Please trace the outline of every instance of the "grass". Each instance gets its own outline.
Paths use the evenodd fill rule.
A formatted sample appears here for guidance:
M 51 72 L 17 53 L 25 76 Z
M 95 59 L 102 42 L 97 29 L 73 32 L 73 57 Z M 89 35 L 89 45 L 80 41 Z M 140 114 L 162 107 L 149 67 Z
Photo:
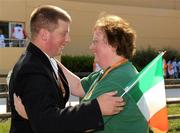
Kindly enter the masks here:
M 180 119 L 175 119 L 177 120 L 169 120 L 169 132 L 167 133 L 180 133 Z
M 180 104 L 172 104 L 167 106 L 168 108 L 168 114 L 172 115 L 173 114 L 179 114 L 180 112 Z
M 9 133 L 10 125 L 10 119 L 6 120 L 8 119 L 4 120 L 1 120 L 0 123 L 0 133 Z
M 176 119 L 172 120 L 169 120 L 169 132 L 167 133 L 180 133 L 180 119 Z M 172 114 L 170 115 L 175 114 L 179 114 L 180 112 L 180 104 L 170 104 L 172 105 L 168 105 L 168 114 Z
M 180 119 L 176 119 L 172 120 L 169 120 L 169 132 L 167 133 L 180 133 Z M 10 123 L 10 119 L 6 120 L 0 121 L 0 133 L 9 133 Z M 178 114 L 180 113 L 179 109 L 180 111 L 180 104 L 171 104 L 173 105 L 168 105 L 168 114 Z

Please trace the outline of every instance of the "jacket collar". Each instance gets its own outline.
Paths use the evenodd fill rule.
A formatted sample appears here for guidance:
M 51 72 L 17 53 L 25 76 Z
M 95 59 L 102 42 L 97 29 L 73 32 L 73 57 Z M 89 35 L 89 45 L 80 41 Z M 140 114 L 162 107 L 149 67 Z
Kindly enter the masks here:
M 36 56 L 38 57 L 36 58 L 40 58 L 41 61 L 46 64 L 49 68 L 53 70 L 53 69 L 47 56 L 48 55 L 44 55 L 46 54 L 42 51 L 41 52 L 41 48 L 40 50 L 36 45 L 31 42 L 30 42 L 28 46 L 27 47 L 26 52 L 28 53 L 29 52 Z

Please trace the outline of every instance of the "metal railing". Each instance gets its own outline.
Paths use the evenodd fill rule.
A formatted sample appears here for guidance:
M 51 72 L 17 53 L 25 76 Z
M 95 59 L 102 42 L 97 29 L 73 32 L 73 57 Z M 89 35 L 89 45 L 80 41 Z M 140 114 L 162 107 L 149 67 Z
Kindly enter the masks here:
M 26 47 L 28 42 L 29 42 L 29 39 L 15 39 L 9 38 L 5 38 L 3 42 L 4 42 L 4 45 L 1 44 L 1 48 L 4 47 Z
M 6 90 L 4 92 L 0 92 L 0 98 L 6 98 L 7 99 L 8 98 L 7 85 L 5 84 L 0 84 L 0 87 L 4 89 L 2 90 Z M 166 101 L 168 105 L 171 104 L 180 104 L 180 98 L 166 98 Z M 0 119 L 10 118 L 11 116 L 11 112 L 6 112 L 8 113 L 0 114 Z M 180 119 L 180 114 L 175 114 L 171 115 L 168 115 L 168 119 L 171 119 L 169 120 L 174 119 Z M 8 102 L 7 101 L 6 107 L 9 108 Z M 167 88 L 165 89 L 169 89 L 171 88 Z M 180 89 L 180 85 L 179 88 L 177 87 L 179 89 Z

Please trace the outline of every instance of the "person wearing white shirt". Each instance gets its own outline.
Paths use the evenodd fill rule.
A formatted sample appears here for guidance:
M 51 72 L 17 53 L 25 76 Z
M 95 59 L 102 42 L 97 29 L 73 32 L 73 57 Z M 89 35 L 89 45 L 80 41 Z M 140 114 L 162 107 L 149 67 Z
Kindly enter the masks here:
M 1 28 L 0 30 L 0 48 L 6 47 L 5 46 L 5 41 L 4 43 L 5 37 L 3 34 Z
M 180 78 L 180 59 L 177 63 L 178 73 L 178 78 Z
M 177 58 L 173 57 L 172 62 L 172 68 L 174 72 L 173 74 L 173 78 L 177 79 L 178 77 L 177 64 L 176 59 Z
M 172 61 L 170 59 L 167 64 L 167 68 L 168 76 L 169 78 L 173 78 L 174 71 L 172 65 Z

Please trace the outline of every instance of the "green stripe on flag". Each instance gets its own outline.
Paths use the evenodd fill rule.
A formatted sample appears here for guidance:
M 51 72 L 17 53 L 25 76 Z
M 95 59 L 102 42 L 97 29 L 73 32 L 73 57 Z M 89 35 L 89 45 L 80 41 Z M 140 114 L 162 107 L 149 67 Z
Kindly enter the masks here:
M 162 53 L 160 54 L 147 65 L 130 83 L 129 82 L 127 88 L 130 88 L 129 90 L 129 94 L 133 97 L 136 102 L 141 98 L 143 94 L 154 86 L 158 83 L 163 80 L 163 76 L 162 59 L 162 55 L 165 53 Z M 131 89 L 131 87 L 132 87 L 134 88 Z

